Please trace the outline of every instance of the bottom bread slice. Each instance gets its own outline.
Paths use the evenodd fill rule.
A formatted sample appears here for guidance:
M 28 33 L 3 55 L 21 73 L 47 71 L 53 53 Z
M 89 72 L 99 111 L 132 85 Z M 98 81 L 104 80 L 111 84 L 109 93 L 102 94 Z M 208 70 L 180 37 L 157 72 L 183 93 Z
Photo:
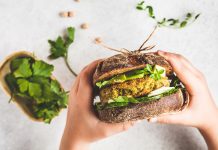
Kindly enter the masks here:
M 188 93 L 186 92 L 183 93 L 181 89 L 180 88 L 177 92 L 171 95 L 163 97 L 161 99 L 148 102 L 144 102 L 136 104 L 129 104 L 128 106 L 120 107 L 109 108 L 105 109 L 97 110 L 97 114 L 100 120 L 105 122 L 112 123 L 117 123 L 129 121 L 133 121 L 145 119 L 149 119 L 163 114 L 177 112 L 183 109 L 186 104 L 187 106 L 188 102 Z

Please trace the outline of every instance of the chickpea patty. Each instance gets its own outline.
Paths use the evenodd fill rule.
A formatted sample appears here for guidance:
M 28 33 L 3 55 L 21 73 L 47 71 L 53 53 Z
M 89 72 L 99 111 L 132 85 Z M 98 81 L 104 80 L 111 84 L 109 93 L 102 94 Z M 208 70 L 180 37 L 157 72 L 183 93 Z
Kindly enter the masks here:
M 145 78 L 141 78 L 128 81 L 121 83 L 119 83 L 100 89 L 100 92 L 101 102 L 105 103 L 108 102 L 109 99 L 113 99 L 118 97 L 119 96 L 128 96 L 139 97 L 147 94 L 154 90 L 159 88 L 163 86 L 169 86 L 170 84 L 170 83 L 167 77 L 163 77 L 159 80 L 154 80 L 153 78 L 149 77 L 143 77 Z

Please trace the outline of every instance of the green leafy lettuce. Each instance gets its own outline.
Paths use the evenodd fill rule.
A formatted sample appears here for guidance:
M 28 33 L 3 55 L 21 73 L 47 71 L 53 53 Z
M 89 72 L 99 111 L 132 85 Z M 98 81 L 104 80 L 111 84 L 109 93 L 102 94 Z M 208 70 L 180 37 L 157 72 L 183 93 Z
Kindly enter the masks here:
M 156 80 L 157 80 L 161 79 L 161 75 L 164 73 L 164 69 L 157 69 L 156 67 L 149 64 L 147 64 L 145 68 L 137 70 L 131 71 L 127 73 L 119 75 L 116 76 L 108 80 L 100 81 L 96 83 L 96 87 L 97 86 L 100 88 L 105 87 L 103 86 L 109 85 L 115 83 L 120 83 L 130 80 L 140 78 L 146 77 L 144 76 L 148 75 L 152 78 Z
M 46 123 L 50 123 L 53 118 L 58 115 L 59 111 L 63 108 L 67 108 L 67 101 L 68 97 L 66 92 L 62 89 L 60 85 L 56 80 L 51 78 L 51 74 L 54 69 L 53 65 L 47 64 L 46 62 L 39 60 L 34 60 L 33 58 L 29 58 L 25 57 L 26 58 L 16 58 L 10 63 L 11 73 L 7 74 L 5 78 L 6 82 L 11 90 L 12 97 L 20 97 L 25 100 L 29 104 L 29 108 L 32 112 L 36 118 L 41 119 Z

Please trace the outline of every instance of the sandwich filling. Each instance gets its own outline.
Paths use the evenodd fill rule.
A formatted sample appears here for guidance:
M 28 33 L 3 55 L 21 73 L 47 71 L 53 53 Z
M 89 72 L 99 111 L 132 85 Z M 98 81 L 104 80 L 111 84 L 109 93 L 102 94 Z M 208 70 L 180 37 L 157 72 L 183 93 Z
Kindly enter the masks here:
M 102 81 L 97 82 L 96 85 L 99 89 L 100 102 L 95 103 L 95 105 L 98 109 L 118 107 L 130 105 L 128 104 L 133 103 L 147 102 L 153 100 L 157 100 L 165 96 L 170 95 L 178 91 L 179 87 L 181 86 L 179 81 L 178 78 L 170 79 L 166 76 L 166 72 L 165 68 L 162 67 L 157 65 L 152 66 L 152 65 L 147 64 L 146 67 L 141 69 L 135 70 L 121 74 L 115 76 L 109 79 L 106 79 Z

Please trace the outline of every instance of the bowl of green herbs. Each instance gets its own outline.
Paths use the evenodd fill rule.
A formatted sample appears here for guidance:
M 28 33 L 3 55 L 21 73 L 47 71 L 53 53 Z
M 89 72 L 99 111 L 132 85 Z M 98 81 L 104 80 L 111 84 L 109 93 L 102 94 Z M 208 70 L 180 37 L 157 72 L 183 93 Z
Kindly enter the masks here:
M 54 71 L 54 66 L 47 63 L 41 60 L 36 59 L 33 54 L 25 51 L 21 51 L 13 54 L 7 57 L 0 67 L 0 82 L 4 91 L 12 97 L 8 102 L 13 102 L 17 104 L 26 115 L 30 118 L 35 121 L 39 121 L 47 123 L 50 123 L 53 118 L 57 116 L 62 109 L 67 107 L 68 96 L 67 92 L 63 89 L 58 81 L 52 75 L 53 69 Z

